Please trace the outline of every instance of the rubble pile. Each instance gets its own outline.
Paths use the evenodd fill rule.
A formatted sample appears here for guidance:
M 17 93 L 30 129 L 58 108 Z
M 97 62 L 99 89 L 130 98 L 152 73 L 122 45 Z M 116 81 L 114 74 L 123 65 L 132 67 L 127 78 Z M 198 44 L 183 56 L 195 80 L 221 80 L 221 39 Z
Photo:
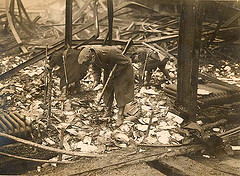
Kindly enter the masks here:
M 3 108 L 7 111 L 17 111 L 25 116 L 29 121 L 33 122 L 34 128 L 38 133 L 36 138 L 40 141 L 39 134 L 42 138 L 42 144 L 49 145 L 58 146 L 59 138 L 56 136 L 61 128 L 65 128 L 64 143 L 65 150 L 80 150 L 84 152 L 100 152 L 109 151 L 113 148 L 126 147 L 132 143 L 160 143 L 164 144 L 177 143 L 183 138 L 173 131 L 174 128 L 179 127 L 181 121 L 177 121 L 168 113 L 170 102 L 169 98 L 161 90 L 157 90 L 153 85 L 148 88 L 142 87 L 140 91 L 137 83 L 135 87 L 136 100 L 127 106 L 125 114 L 126 117 L 123 125 L 115 130 L 113 125 L 117 117 L 115 116 L 111 119 L 102 119 L 104 111 L 104 106 L 103 102 L 99 105 L 93 100 L 97 98 L 96 94 L 101 92 L 102 88 L 101 84 L 93 89 L 93 77 L 91 72 L 81 81 L 82 89 L 82 93 L 71 95 L 67 101 L 64 102 L 58 101 L 61 94 L 59 87 L 59 79 L 54 76 L 53 83 L 52 111 L 53 121 L 52 128 L 46 127 L 46 107 L 43 101 L 44 83 L 44 63 L 41 61 L 32 66 L 26 67 L 16 76 L 9 80 L 1 84 L 1 102 Z M 153 74 L 152 82 L 161 80 L 162 74 L 158 71 Z M 171 66 L 169 62 L 167 67 L 174 75 L 176 72 L 176 68 Z M 6 62 L 1 62 L 9 70 L 11 59 Z M 135 68 L 139 68 L 139 63 L 134 63 Z M 64 103 L 64 110 L 61 109 L 61 103 Z M 154 116 L 150 125 L 149 123 L 151 116 Z M 55 130 L 55 132 L 49 132 L 50 129 Z M 148 129 L 148 136 L 145 135 Z M 115 115 L 117 110 L 115 107 Z M 136 69 L 136 74 L 138 74 Z
M 218 79 L 228 83 L 231 84 L 239 86 L 239 70 L 238 53 L 239 47 L 238 43 L 239 41 L 237 37 L 236 37 L 232 44 L 229 44 L 226 40 L 226 44 L 223 40 L 219 43 L 217 42 L 208 47 L 202 49 L 201 54 L 200 67 L 200 71 L 203 73 L 208 73 L 212 75 Z M 217 36 L 216 40 L 220 39 L 224 39 L 224 32 L 222 35 L 220 32 L 219 36 Z M 230 30 L 229 33 L 234 32 Z
M 120 127 L 116 127 L 115 123 L 117 119 L 117 108 L 115 103 L 113 110 L 115 115 L 111 118 L 103 118 L 105 107 L 103 102 L 97 103 L 97 97 L 102 92 L 103 85 L 101 84 L 94 88 L 93 87 L 94 80 L 90 70 L 86 77 L 80 82 L 82 87 L 79 94 L 74 93 L 70 94 L 66 100 L 61 98 L 61 92 L 59 87 L 60 81 L 54 73 L 53 81 L 51 103 L 51 121 L 49 127 L 47 116 L 48 107 L 44 101 L 44 80 L 45 66 L 42 60 L 33 65 L 26 67 L 10 79 L 0 82 L 0 107 L 6 111 L 15 111 L 25 116 L 32 124 L 33 129 L 32 134 L 33 140 L 44 145 L 58 148 L 59 146 L 68 151 L 79 151 L 85 153 L 101 153 L 110 152 L 114 150 L 142 144 L 151 145 L 151 144 L 163 146 L 185 144 L 184 138 L 189 136 L 179 132 L 183 119 L 177 113 L 173 111 L 173 100 L 164 93 L 163 88 L 169 84 L 175 84 L 177 75 L 176 56 L 179 16 L 160 16 L 160 20 L 156 20 L 149 18 L 139 18 L 133 22 L 122 23 L 125 18 L 117 18 L 114 24 L 119 27 L 114 28 L 114 38 L 119 39 L 127 39 L 132 38 L 136 41 L 153 42 L 152 47 L 159 51 L 160 56 L 169 59 L 165 68 L 167 69 L 171 78 L 167 80 L 163 78 L 163 75 L 158 68 L 153 74 L 149 85 L 139 86 L 139 80 L 135 78 L 135 100 L 126 106 L 124 122 Z M 224 58 L 219 59 L 219 63 L 215 63 L 216 58 L 211 54 L 214 59 L 208 60 L 205 58 L 201 58 L 200 72 L 206 73 L 210 73 L 219 79 L 235 85 L 240 86 L 239 73 L 240 75 L 239 63 L 234 60 L 228 61 Z M 1 73 L 6 72 L 17 66 L 27 60 L 29 56 L 23 56 L 19 55 L 14 57 L 8 56 L 4 56 L 1 60 Z M 147 46 L 141 45 L 134 45 L 127 54 L 130 58 L 137 48 L 147 48 Z M 135 75 L 139 74 L 140 63 L 133 63 Z M 212 93 L 198 89 L 198 95 L 203 96 Z M 106 26 L 101 32 L 100 38 L 104 38 L 107 29 Z M 87 29 L 74 38 L 78 38 L 90 32 Z M 220 133 L 223 131 L 214 127 L 213 132 Z M 52 35 L 45 34 L 46 40 Z M 57 28 L 59 33 L 61 28 Z M 207 23 L 204 28 L 207 29 Z M 212 26 L 216 27 L 216 23 Z M 216 49 L 212 49 L 212 53 Z M 104 23 L 99 24 L 104 26 Z

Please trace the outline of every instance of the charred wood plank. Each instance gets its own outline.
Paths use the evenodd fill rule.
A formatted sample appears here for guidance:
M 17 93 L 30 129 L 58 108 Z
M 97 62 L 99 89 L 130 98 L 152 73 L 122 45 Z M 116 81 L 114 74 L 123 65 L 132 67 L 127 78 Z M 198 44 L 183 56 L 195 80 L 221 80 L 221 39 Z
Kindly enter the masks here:
M 180 20 L 179 39 L 178 62 L 177 61 L 178 66 L 177 77 L 177 100 L 176 102 L 177 106 L 183 106 L 186 110 L 189 115 L 191 121 L 195 121 L 197 108 L 197 95 L 198 77 L 200 45 L 201 40 L 202 18 L 202 12 L 201 5 L 200 1 L 196 0 L 192 1 L 192 0 L 183 1 L 181 17 Z
M 205 73 L 199 73 L 199 76 L 202 77 L 202 78 L 217 84 L 224 86 L 236 91 L 240 91 L 240 87 L 233 85 L 229 84 L 229 83 L 222 81 L 209 75 Z
M 236 20 L 240 17 L 240 11 L 237 12 L 237 13 L 224 23 L 222 26 L 224 28 L 228 27 L 230 25 Z
M 208 130 L 217 126 L 219 126 L 229 121 L 226 119 L 221 119 L 221 120 L 214 122 L 203 125 L 202 127 L 204 130 Z

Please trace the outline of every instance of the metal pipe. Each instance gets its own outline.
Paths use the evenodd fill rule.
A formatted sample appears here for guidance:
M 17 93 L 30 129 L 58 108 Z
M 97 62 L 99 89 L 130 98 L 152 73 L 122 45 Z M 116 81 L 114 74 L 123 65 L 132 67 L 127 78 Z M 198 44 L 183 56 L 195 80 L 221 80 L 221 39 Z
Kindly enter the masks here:
M 113 1 L 111 0 L 107 0 L 107 4 L 108 18 L 108 32 L 103 44 L 103 45 L 108 44 L 108 45 L 112 45 L 112 39 L 113 23 L 113 14 L 114 16 L 113 11 Z
M 44 66 L 45 68 L 44 73 L 45 71 L 44 76 L 44 104 L 46 104 L 47 100 L 46 102 L 47 98 L 48 84 L 48 66 L 47 68 L 48 60 L 48 45 L 46 45 L 45 54 Z
M 51 100 L 52 94 L 52 76 L 53 78 L 52 73 L 52 69 L 48 69 L 49 75 L 48 91 L 48 112 L 47 117 L 48 115 L 47 122 L 47 126 L 49 127 L 51 123 L 51 110 L 52 98 Z
M 72 0 L 66 0 L 66 7 L 65 22 L 65 46 L 66 48 L 70 47 L 71 49 L 72 43 Z

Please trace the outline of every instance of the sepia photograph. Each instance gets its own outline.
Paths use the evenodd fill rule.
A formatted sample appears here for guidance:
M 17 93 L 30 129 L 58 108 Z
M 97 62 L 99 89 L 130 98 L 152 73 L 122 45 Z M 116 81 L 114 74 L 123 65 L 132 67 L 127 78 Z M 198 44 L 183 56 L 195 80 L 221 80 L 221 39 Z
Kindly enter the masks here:
M 64 176 L 78 175 L 87 176 L 240 176 L 240 0 L 37 0 L 0 0 L 0 175 L 41 175 Z

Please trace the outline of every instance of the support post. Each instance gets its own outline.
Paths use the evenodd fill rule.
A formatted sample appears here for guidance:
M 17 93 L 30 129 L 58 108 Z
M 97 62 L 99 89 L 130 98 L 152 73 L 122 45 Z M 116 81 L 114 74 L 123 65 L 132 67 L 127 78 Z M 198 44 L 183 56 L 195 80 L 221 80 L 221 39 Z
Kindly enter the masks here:
M 22 21 L 23 17 L 22 15 L 21 6 L 19 0 L 17 0 L 17 4 L 19 12 L 20 23 L 22 24 L 23 20 Z
M 113 0 L 107 0 L 108 12 L 108 44 L 111 45 L 112 45 L 112 37 L 113 23 Z
M 70 47 L 71 49 L 72 43 L 72 0 L 66 0 L 66 9 L 65 13 L 66 11 L 65 16 L 65 46 L 66 48 Z
M 188 114 L 191 121 L 195 121 L 197 110 L 197 93 L 198 79 L 199 59 L 199 55 L 201 38 L 202 16 L 202 11 L 201 4 L 200 0 L 183 0 L 181 16 L 180 20 L 179 39 L 178 55 L 178 59 L 177 88 L 177 99 L 176 104 L 183 106 L 186 110 Z
M 111 46 L 112 44 L 112 39 L 113 23 L 113 14 L 114 16 L 113 11 L 113 0 L 107 0 L 107 4 L 108 18 L 108 32 L 106 37 L 103 43 L 104 46 L 106 44 Z

